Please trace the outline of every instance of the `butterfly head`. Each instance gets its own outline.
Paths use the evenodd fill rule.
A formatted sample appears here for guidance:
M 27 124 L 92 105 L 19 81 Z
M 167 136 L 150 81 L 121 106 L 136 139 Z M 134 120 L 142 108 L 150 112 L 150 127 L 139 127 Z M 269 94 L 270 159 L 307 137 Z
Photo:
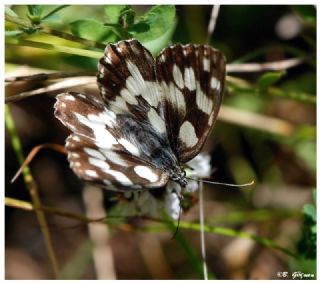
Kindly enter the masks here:
M 176 167 L 175 169 L 170 172 L 169 176 L 172 181 L 179 183 L 182 187 L 186 187 L 186 186 L 188 183 L 186 176 L 186 172 L 182 169 L 180 167 Z

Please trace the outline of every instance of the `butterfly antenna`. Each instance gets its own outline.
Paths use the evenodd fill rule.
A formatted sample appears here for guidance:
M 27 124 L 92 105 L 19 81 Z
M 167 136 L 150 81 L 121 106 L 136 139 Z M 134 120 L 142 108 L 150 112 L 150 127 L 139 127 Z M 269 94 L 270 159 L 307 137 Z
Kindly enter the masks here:
M 208 275 L 206 257 L 206 249 L 205 240 L 204 221 L 204 214 L 203 195 L 203 183 L 201 179 L 199 182 L 199 205 L 200 225 L 200 236 L 201 248 L 201 252 L 203 263 L 203 270 L 204 280 L 208 280 Z
M 247 187 L 251 186 L 255 183 L 253 179 L 251 182 L 242 184 L 237 184 L 225 183 L 212 181 L 201 179 L 197 179 L 189 177 L 185 177 L 188 179 L 196 181 L 202 181 L 200 182 L 205 183 L 219 185 L 231 187 Z
M 15 181 L 20 175 L 26 166 L 28 166 L 33 159 L 39 152 L 41 149 L 48 148 L 64 154 L 67 154 L 67 152 L 64 146 L 57 144 L 53 144 L 47 143 L 49 144 L 43 144 L 36 146 L 31 150 L 21 166 L 20 167 L 19 169 L 11 180 L 11 183 L 15 182 Z

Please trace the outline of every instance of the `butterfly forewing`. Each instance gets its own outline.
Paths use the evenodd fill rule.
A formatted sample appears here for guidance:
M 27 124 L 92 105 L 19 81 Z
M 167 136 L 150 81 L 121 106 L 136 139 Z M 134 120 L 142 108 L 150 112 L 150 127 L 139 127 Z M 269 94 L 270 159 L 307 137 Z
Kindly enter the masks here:
M 147 119 L 147 114 L 152 107 L 162 118 L 161 95 L 160 97 L 154 66 L 154 59 L 148 50 L 143 47 L 137 40 L 121 41 L 115 44 L 109 44 L 106 48 L 103 57 L 99 60 L 98 69 L 98 74 L 97 79 L 102 97 L 111 110 L 117 113 L 128 113 L 135 116 L 139 120 Z
M 164 115 L 167 128 L 167 131 L 171 146 L 177 155 L 180 162 L 187 162 L 197 155 L 201 149 L 216 119 L 221 103 L 225 77 L 225 59 L 222 53 L 208 46 L 190 44 L 185 46 L 179 45 L 165 48 L 156 59 L 156 69 L 157 79 L 160 86 L 164 99 Z

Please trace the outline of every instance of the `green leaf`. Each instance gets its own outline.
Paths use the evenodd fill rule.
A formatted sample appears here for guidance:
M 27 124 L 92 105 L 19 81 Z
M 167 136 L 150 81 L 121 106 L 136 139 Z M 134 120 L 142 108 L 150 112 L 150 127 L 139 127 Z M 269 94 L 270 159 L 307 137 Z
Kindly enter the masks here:
M 146 32 L 150 30 L 150 27 L 148 23 L 144 22 L 138 22 L 138 23 L 133 25 L 127 29 L 128 32 L 133 35 L 140 33 Z
M 41 16 L 43 8 L 41 5 L 27 5 L 29 13 L 28 12 L 27 16 L 30 20 L 32 23 L 37 25 L 40 24 L 41 20 Z
M 40 5 L 27 5 L 28 9 L 30 15 L 35 16 L 41 16 L 43 9 L 44 8 Z
M 113 41 L 113 35 L 111 29 L 108 27 L 104 26 L 104 24 L 98 21 L 91 19 L 88 19 L 84 20 L 78 20 L 69 24 L 71 32 L 75 35 L 80 37 L 83 38 L 103 43 L 105 43 L 109 41 Z
M 70 5 L 59 5 L 56 7 L 44 16 L 43 15 L 42 20 L 48 20 L 52 19 L 55 20 L 59 18 L 59 15 L 56 13 L 59 11 L 69 6 Z
M 297 156 L 302 159 L 305 163 L 305 165 L 309 167 L 312 171 L 316 172 L 316 142 L 314 141 L 302 140 L 300 141 L 294 145 L 295 151 Z
M 13 17 L 18 17 L 18 16 L 10 7 L 6 6 L 5 7 L 5 14 Z
M 315 223 L 316 221 L 316 208 L 311 204 L 308 204 L 304 205 L 303 209 L 303 213 L 307 216 L 311 218 Z
M 135 37 L 139 40 L 154 54 L 161 50 L 161 49 L 167 45 L 172 35 L 175 28 L 176 22 L 176 11 L 174 5 L 160 5 L 152 8 L 143 16 L 142 16 L 138 22 L 141 22 L 148 25 L 149 29 L 143 32 L 137 33 L 136 32 Z
M 104 7 L 104 11 L 107 17 L 108 21 L 108 23 L 119 23 L 119 20 L 121 13 L 125 10 L 129 8 L 131 9 L 130 6 L 126 5 L 109 5 Z
M 312 5 L 296 5 L 298 6 L 294 6 L 294 8 L 300 16 L 301 16 L 305 23 L 314 26 L 316 25 L 316 10 L 314 6 Z
M 268 72 L 262 75 L 259 79 L 257 84 L 260 91 L 264 91 L 269 87 L 273 85 L 285 75 L 285 71 L 280 71 L 278 72 Z

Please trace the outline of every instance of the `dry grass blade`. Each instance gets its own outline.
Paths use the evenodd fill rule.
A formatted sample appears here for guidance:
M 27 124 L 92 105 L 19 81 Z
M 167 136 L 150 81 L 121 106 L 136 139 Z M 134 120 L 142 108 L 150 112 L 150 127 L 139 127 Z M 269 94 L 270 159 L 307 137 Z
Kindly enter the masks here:
M 303 63 L 304 61 L 303 59 L 299 58 L 293 58 L 289 59 L 272 62 L 260 63 L 253 63 L 231 64 L 227 64 L 226 71 L 227 69 L 227 73 L 242 73 L 253 72 L 272 71 L 276 71 L 285 70 L 299 65 Z
M 13 95 L 5 98 L 5 102 L 7 103 L 11 102 L 15 102 L 26 98 L 29 97 L 41 94 L 53 92 L 60 90 L 67 89 L 77 86 L 92 84 L 96 83 L 96 78 L 94 77 L 72 77 L 74 78 L 65 79 L 62 81 L 56 82 L 44 87 L 33 90 L 20 93 L 16 95 Z
M 281 119 L 270 117 L 263 115 L 242 110 L 237 109 L 229 106 L 222 106 L 220 110 L 219 117 L 221 120 L 244 126 L 261 130 L 266 132 L 283 136 L 288 136 L 292 134 L 294 130 L 294 126 L 288 122 Z

